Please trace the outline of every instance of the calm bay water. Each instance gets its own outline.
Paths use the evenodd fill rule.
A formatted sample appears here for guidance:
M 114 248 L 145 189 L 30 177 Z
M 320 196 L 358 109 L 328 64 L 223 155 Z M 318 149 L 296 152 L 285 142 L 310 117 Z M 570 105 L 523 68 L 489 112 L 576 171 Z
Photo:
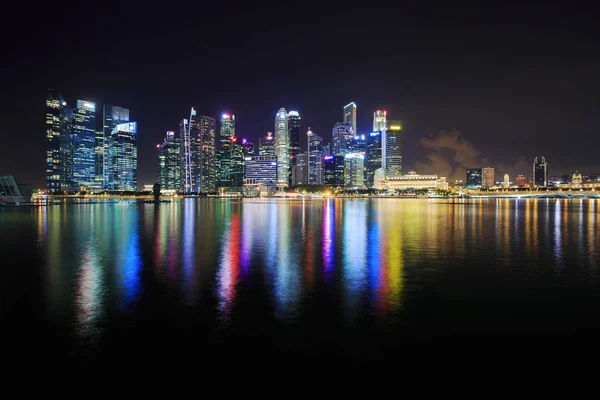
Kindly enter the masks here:
M 212 362 L 247 359 L 248 355 L 279 359 L 316 359 L 332 361 L 366 361 L 397 357 L 409 347 L 512 340 L 533 344 L 543 339 L 592 344 L 600 324 L 600 233 L 597 228 L 600 200 L 415 200 L 411 199 L 245 200 L 186 199 L 159 205 L 102 203 L 40 207 L 8 207 L 0 209 L 0 293 L 3 331 L 22 358 L 101 362 L 121 357 L 178 359 L 182 354 L 199 355 Z

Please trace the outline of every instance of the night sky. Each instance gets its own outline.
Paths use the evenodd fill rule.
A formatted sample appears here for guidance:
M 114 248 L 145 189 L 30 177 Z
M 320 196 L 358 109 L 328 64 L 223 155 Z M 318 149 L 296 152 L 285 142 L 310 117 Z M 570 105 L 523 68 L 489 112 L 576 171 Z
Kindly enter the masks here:
M 151 2 L 138 3 L 91 1 L 59 7 L 60 3 L 26 4 L 19 9 L 6 10 L 6 22 L 0 27 L 2 59 L 0 174 L 14 174 L 19 182 L 45 187 L 45 92 L 50 87 L 60 91 L 71 106 L 79 98 L 97 102 L 97 107 L 107 103 L 129 108 L 132 119 L 138 121 L 139 186 L 156 182 L 156 147 L 167 130 L 178 130 L 179 119 L 189 116 L 190 107 L 216 118 L 223 112 L 236 114 L 237 135 L 255 140 L 273 128 L 275 114 L 280 107 L 301 112 L 304 149 L 307 127 L 330 141 L 332 124 L 342 119 L 342 107 L 352 100 L 358 105 L 358 133 L 371 131 L 373 110 L 387 109 L 389 118 L 405 121 L 404 169 L 463 179 L 462 168 L 495 165 L 497 181 L 505 172 L 530 174 L 534 155 L 546 156 L 551 175 L 580 171 L 585 174 L 600 173 L 600 77 L 600 29 L 594 25 L 597 11 L 576 6 L 561 9 L 551 4 L 507 6 L 470 7 L 454 2 L 445 6 L 430 2 L 396 2 L 394 10 L 381 3 L 367 3 L 371 7 L 313 5 L 309 2 L 269 3 L 197 2 L 198 6 L 172 7 L 168 1 L 149 9 Z

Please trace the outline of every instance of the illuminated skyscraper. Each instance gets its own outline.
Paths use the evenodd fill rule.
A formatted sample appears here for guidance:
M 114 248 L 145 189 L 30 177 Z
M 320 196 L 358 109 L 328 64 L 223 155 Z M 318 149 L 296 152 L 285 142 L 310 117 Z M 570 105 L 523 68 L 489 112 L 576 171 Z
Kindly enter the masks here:
M 508 174 L 504 174 L 503 186 L 507 188 L 510 186 L 510 179 Z
M 352 132 L 352 126 L 347 123 L 341 123 L 339 122 L 334 125 L 332 132 L 332 144 L 333 148 L 332 151 L 333 155 L 344 155 L 350 147 L 354 135 Z
M 46 189 L 51 192 L 68 190 L 73 186 L 72 179 L 72 158 L 73 154 L 71 128 L 72 109 L 71 111 L 59 92 L 52 90 L 48 90 L 46 101 L 46 140 L 47 144 L 46 155 Z
M 108 189 L 114 191 L 137 191 L 137 122 L 129 122 L 117 125 L 113 130 L 108 140 L 108 158 L 104 161 L 109 172 L 108 181 Z
M 300 151 L 300 125 L 301 119 L 297 111 L 290 111 L 288 114 L 288 129 L 290 137 L 290 168 L 296 165 L 296 156 Z M 291 173 L 290 175 L 290 181 L 291 179 Z
M 243 186 L 244 172 L 244 162 L 243 147 L 241 141 L 237 137 L 233 136 L 230 139 L 230 155 L 229 160 L 230 182 L 228 186 L 235 188 L 240 188 Z
M 357 129 L 357 120 L 356 116 L 357 114 L 357 108 L 355 103 L 353 101 L 345 106 L 344 107 L 343 112 L 344 116 L 343 121 L 345 124 L 349 124 L 352 128 L 352 136 L 356 135 Z
M 210 117 L 201 115 L 197 119 L 197 125 L 196 152 L 195 156 L 196 158 L 196 192 L 201 193 L 209 193 L 216 192 L 217 169 L 216 168 L 216 147 L 215 143 L 216 125 L 215 119 Z
M 218 187 L 229 187 L 231 183 L 230 176 L 231 139 L 231 137 L 235 137 L 235 115 L 223 114 L 221 119 L 220 134 L 220 167 L 218 175 Z
M 401 176 L 403 172 L 402 165 L 402 144 L 403 140 L 402 121 L 387 121 L 386 129 L 383 131 L 382 152 L 382 166 L 385 169 L 386 177 L 392 177 Z
M 341 188 L 344 184 L 344 156 L 339 155 L 337 156 L 329 155 L 331 156 L 324 156 L 323 159 L 324 180 L 324 184 L 329 186 L 333 188 Z
M 255 156 L 255 147 L 254 143 L 248 141 L 246 138 L 242 138 L 242 149 L 244 157 L 248 157 Z
M 476 188 L 480 188 L 482 185 L 482 169 L 480 168 L 472 168 L 466 170 L 466 182 L 467 188 L 473 189 Z
M 108 178 L 106 175 L 106 169 L 104 163 L 105 154 L 108 152 L 108 138 L 110 138 L 113 129 L 118 125 L 124 123 L 129 122 L 130 118 L 129 113 L 129 109 L 117 106 L 109 105 L 103 105 L 103 128 L 102 137 L 96 136 L 96 171 L 102 171 L 100 176 L 96 175 L 96 180 L 102 179 L 102 187 L 106 189 L 108 186 Z M 100 149 L 100 142 L 102 142 Z
M 95 103 L 81 100 L 77 100 L 77 105 L 73 113 L 72 131 L 73 135 L 73 179 L 77 186 L 83 186 L 89 188 L 98 188 L 95 178 L 96 167 L 95 160 L 95 148 L 96 144 L 95 121 Z
M 159 183 L 162 189 L 175 190 L 179 190 L 181 186 L 181 157 L 180 152 L 181 148 L 180 139 L 175 137 L 175 132 L 171 131 L 167 131 L 166 136 L 162 145 L 158 145 L 159 153 L 158 183 Z
M 376 131 L 371 133 L 367 136 L 366 155 L 366 167 L 365 182 L 367 187 L 373 187 L 375 182 L 374 181 L 375 171 L 382 167 L 382 150 L 381 131 Z
M 309 127 L 307 134 L 308 142 L 308 184 L 313 185 L 319 185 L 323 184 L 322 162 L 323 158 L 322 142 L 322 138 L 318 135 L 312 132 Z
M 481 169 L 481 174 L 482 178 L 481 183 L 482 187 L 489 188 L 495 186 L 495 169 L 492 167 L 485 167 Z
M 197 156 L 197 146 L 196 141 L 198 140 L 199 132 L 196 117 L 196 111 L 192 106 L 189 119 L 182 119 L 180 123 L 180 128 L 181 148 L 180 152 L 181 158 L 181 188 L 184 193 L 188 194 L 197 192 L 197 163 L 199 160 Z
M 308 184 L 308 152 L 304 152 L 297 155 L 297 161 L 296 165 L 292 166 L 292 186 L 304 185 Z
M 533 164 L 533 185 L 536 187 L 546 187 L 548 182 L 548 166 L 546 162 L 545 157 L 541 156 L 542 157 L 535 157 Z
M 278 187 L 288 187 L 288 177 L 290 162 L 290 154 L 289 150 L 290 144 L 290 140 L 288 126 L 288 115 L 285 108 L 281 108 L 276 114 L 275 123 L 275 151 L 277 158 L 277 167 L 278 171 L 277 176 L 277 183 Z
M 344 157 L 344 188 L 364 188 L 364 155 L 359 153 L 347 153 Z
M 383 131 L 386 127 L 386 123 L 387 113 L 386 111 L 378 110 L 374 112 L 373 123 L 373 132 Z
M 275 149 L 274 145 L 275 143 L 273 135 L 273 133 L 268 131 L 266 136 L 259 139 L 259 155 L 275 155 Z
M 277 173 L 277 157 L 272 155 L 266 156 L 249 156 L 244 158 L 244 185 L 263 185 L 271 192 L 275 191 L 276 187 Z

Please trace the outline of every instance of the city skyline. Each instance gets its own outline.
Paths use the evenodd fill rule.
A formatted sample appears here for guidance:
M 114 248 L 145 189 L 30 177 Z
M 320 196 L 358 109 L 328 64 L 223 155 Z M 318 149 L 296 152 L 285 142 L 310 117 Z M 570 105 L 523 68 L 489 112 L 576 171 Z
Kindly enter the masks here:
M 281 106 L 300 112 L 303 126 L 326 138 L 333 123 L 342 120 L 340 109 L 351 101 L 357 104 L 357 128 L 367 135 L 374 110 L 389 110 L 391 119 L 402 119 L 405 135 L 404 169 L 448 175 L 440 168 L 450 163 L 448 179 L 465 173 L 457 168 L 495 165 L 499 174 L 529 174 L 532 158 L 540 154 L 549 160 L 551 174 L 600 173 L 600 164 L 593 150 L 597 141 L 599 81 L 596 74 L 600 64 L 596 50 L 598 33 L 590 14 L 580 10 L 522 7 L 517 11 L 506 4 L 493 10 L 447 6 L 434 11 L 418 5 L 407 6 L 403 13 L 404 24 L 395 24 L 393 15 L 373 14 L 355 5 L 342 8 L 336 15 L 354 26 L 370 26 L 355 35 L 353 63 L 324 63 L 339 50 L 343 34 L 324 23 L 331 15 L 327 11 L 305 6 L 284 21 L 273 17 L 278 10 L 257 6 L 258 13 L 247 19 L 246 8 L 210 6 L 202 12 L 211 23 L 201 27 L 178 23 L 181 10 L 171 9 L 159 13 L 123 4 L 121 10 L 132 18 L 116 33 L 104 23 L 112 17 L 110 10 L 86 4 L 66 10 L 69 24 L 52 24 L 66 17 L 46 4 L 34 17 L 24 9 L 15 13 L 3 30 L 22 39 L 19 43 L 9 43 L 5 56 L 12 61 L 1 66 L 2 75 L 11 79 L 0 102 L 5 128 L 0 173 L 14 174 L 19 180 L 42 188 L 46 143 L 38 134 L 43 131 L 42 100 L 48 87 L 58 89 L 71 105 L 79 98 L 100 104 L 116 104 L 130 109 L 139 129 L 139 184 L 154 181 L 156 145 L 162 142 L 166 131 L 178 131 L 177 124 L 193 104 L 201 114 L 217 119 L 224 111 L 237 115 L 239 136 L 256 142 L 273 128 L 272 116 Z M 285 45 L 296 50 L 283 53 L 281 63 L 271 63 L 274 46 L 269 33 L 255 29 L 270 23 L 275 30 L 291 26 Z M 387 62 L 379 63 L 370 61 L 373 42 L 386 51 Z M 227 22 L 232 29 L 214 31 L 210 26 Z M 464 161 L 455 155 L 466 150 L 471 151 Z M 188 62 L 180 63 L 180 54 L 189 54 Z M 74 60 L 88 60 L 84 69 Z M 22 148 L 28 149 L 26 158 L 20 154 Z M 80 37 L 72 33 L 78 31 L 88 32 Z M 70 46 L 61 46 L 60 37 Z

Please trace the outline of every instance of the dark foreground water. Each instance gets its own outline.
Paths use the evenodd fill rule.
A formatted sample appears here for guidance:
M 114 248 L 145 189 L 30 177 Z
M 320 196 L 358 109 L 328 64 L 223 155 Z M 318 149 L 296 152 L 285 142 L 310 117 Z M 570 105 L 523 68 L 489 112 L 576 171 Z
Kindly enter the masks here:
M 555 351 L 557 346 L 590 349 L 597 344 L 600 331 L 600 233 L 597 227 L 600 208 L 599 200 L 477 200 L 471 201 L 375 199 L 293 200 L 186 200 L 163 204 L 95 204 L 36 207 L 9 207 L 0 209 L 0 288 L 3 346 L 18 358 L 34 362 L 128 363 L 147 360 L 179 360 L 187 357 L 195 362 L 231 365 L 259 360 L 336 363 L 365 363 L 382 360 L 400 362 L 409 351 L 513 348 Z

